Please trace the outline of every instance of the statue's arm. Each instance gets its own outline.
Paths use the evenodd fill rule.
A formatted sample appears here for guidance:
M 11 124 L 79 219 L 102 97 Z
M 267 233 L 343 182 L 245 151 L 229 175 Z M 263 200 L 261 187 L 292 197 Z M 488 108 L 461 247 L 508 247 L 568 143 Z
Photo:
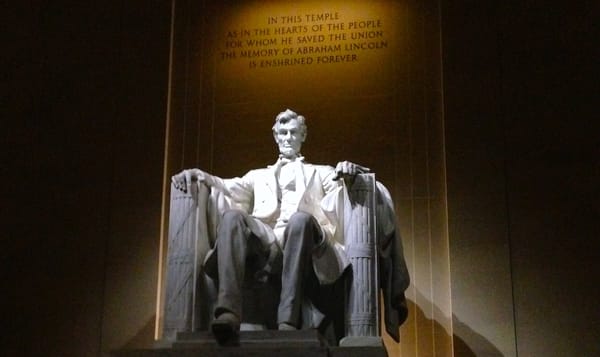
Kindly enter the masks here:
M 201 182 L 210 187 L 215 188 L 227 195 L 229 194 L 229 189 L 227 181 L 234 179 L 228 179 L 226 180 L 196 168 L 186 169 L 177 174 L 172 177 L 172 182 L 175 188 L 186 193 L 191 184 L 195 182 Z
M 186 193 L 188 191 L 191 184 L 195 182 L 200 182 L 219 191 L 236 202 L 246 204 L 251 201 L 253 190 L 253 178 L 252 171 L 240 178 L 240 177 L 225 179 L 219 177 L 208 173 L 199 169 L 196 168 L 184 170 L 172 177 L 172 182 L 175 188 Z

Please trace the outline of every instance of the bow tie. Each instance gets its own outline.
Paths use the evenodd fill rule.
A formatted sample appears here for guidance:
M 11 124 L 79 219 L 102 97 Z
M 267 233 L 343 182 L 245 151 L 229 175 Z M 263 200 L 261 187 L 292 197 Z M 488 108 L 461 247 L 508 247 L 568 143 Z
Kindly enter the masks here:
M 304 157 L 302 156 L 298 156 L 295 158 L 291 159 L 284 157 L 281 154 L 276 164 L 275 165 L 280 167 L 285 165 L 289 163 L 299 161 L 297 162 L 302 162 L 304 161 Z

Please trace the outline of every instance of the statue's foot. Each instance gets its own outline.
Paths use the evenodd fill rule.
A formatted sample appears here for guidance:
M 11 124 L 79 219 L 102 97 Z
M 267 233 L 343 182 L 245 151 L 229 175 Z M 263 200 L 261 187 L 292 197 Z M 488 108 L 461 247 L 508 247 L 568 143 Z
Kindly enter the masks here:
M 211 324 L 211 330 L 216 339 L 219 344 L 227 344 L 233 340 L 238 334 L 240 327 L 240 320 L 238 316 L 233 313 L 229 312 L 223 312 L 215 318 Z
M 283 331 L 294 331 L 298 329 L 294 326 L 288 323 L 280 323 L 278 326 L 278 330 Z

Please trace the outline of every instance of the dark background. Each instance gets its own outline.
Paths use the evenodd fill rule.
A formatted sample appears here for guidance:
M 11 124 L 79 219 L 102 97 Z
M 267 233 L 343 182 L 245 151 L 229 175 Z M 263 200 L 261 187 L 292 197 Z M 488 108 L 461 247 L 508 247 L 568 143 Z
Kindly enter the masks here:
M 110 1 L 96 4 L 74 1 L 24 1 L 2 6 L 3 32 L 8 35 L 2 50 L 2 222 L 2 232 L 3 330 L 0 346 L 9 355 L 34 355 L 69 356 L 100 355 L 103 348 L 103 320 L 106 316 L 106 276 L 117 272 L 129 259 L 113 261 L 110 250 L 124 249 L 133 261 L 137 255 L 152 255 L 148 244 L 121 246 L 109 237 L 128 215 L 148 216 L 147 231 L 160 231 L 154 211 L 160 211 L 169 51 L 170 2 L 154 1 Z M 597 128 L 599 81 L 596 21 L 600 15 L 596 2 L 515 2 L 441 1 L 442 49 L 448 207 L 451 249 L 468 249 L 452 246 L 452 235 L 467 232 L 477 223 L 486 222 L 480 204 L 493 196 L 505 206 L 506 224 L 493 228 L 505 232 L 510 253 L 517 352 L 521 355 L 591 355 L 599 353 L 598 223 L 599 137 Z M 456 355 L 468 355 L 474 348 L 455 345 Z M 153 330 L 142 332 L 142 340 L 152 338 Z M 481 258 L 473 255 L 473 265 Z M 154 302 L 153 295 L 143 301 Z

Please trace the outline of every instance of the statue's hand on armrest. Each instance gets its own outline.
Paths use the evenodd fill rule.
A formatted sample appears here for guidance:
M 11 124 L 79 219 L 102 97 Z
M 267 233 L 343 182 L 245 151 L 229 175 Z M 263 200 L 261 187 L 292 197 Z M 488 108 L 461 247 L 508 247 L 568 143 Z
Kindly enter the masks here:
M 179 190 L 184 192 L 188 192 L 188 187 L 194 182 L 206 182 L 207 180 L 208 174 L 203 171 L 199 169 L 187 169 L 173 176 L 171 180 L 174 187 Z
M 348 161 L 344 161 L 338 163 L 335 168 L 335 176 L 332 180 L 338 180 L 342 177 L 345 181 L 349 180 L 352 181 L 357 174 L 370 172 L 370 169 L 361 165 L 356 164 Z

